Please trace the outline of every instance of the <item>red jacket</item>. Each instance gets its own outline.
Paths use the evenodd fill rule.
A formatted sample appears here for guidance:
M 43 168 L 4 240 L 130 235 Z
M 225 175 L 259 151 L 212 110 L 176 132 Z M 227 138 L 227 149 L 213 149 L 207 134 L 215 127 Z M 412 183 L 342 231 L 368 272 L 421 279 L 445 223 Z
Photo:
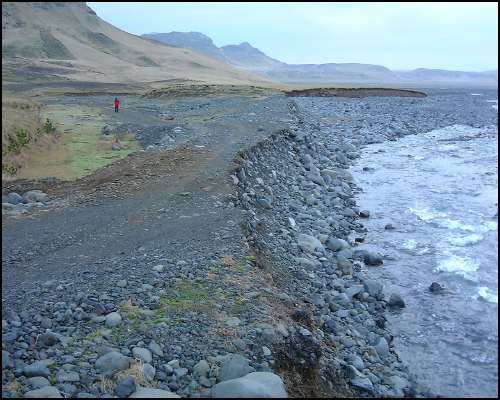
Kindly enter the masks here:
M 120 102 L 117 98 L 114 102 L 114 106 L 117 107 L 119 107 L 120 103 Z

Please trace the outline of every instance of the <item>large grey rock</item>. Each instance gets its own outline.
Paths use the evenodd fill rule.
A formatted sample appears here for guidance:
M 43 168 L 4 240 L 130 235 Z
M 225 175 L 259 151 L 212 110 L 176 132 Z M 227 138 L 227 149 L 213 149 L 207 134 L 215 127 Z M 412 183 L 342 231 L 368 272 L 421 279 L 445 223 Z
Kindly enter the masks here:
M 376 350 L 378 355 L 383 358 L 387 355 L 389 354 L 389 346 L 386 339 L 384 337 L 380 337 L 380 339 L 376 345 L 374 346 Z
M 36 362 L 31 364 L 24 367 L 23 372 L 26 377 L 34 377 L 41 376 L 47 378 L 50 376 L 50 371 L 45 363 L 43 363 L 39 361 Z
M 39 190 L 33 190 L 27 192 L 23 194 L 23 201 L 26 203 L 42 202 L 46 202 L 48 199 L 48 195 L 45 193 Z
M 443 292 L 444 288 L 438 283 L 433 281 L 429 288 L 429 290 L 433 293 L 439 293 Z
M 363 291 L 364 287 L 363 285 L 353 285 L 345 290 L 345 293 L 348 298 L 351 299 L 356 295 L 359 293 L 361 293 Z
M 59 335 L 53 332 L 48 332 L 41 334 L 38 338 L 37 342 L 39 346 L 43 346 L 48 347 L 52 346 L 58 343 L 61 339 Z
M 373 390 L 373 385 L 369 378 L 365 376 L 357 376 L 351 379 L 351 381 L 352 385 L 358 388 L 369 392 Z
M 169 391 L 165 390 L 150 388 L 148 388 L 138 387 L 135 392 L 131 395 L 130 394 L 129 398 L 181 398 L 178 395 Z
M 135 347 L 132 349 L 132 353 L 134 357 L 144 362 L 145 363 L 151 363 L 152 361 L 152 355 L 150 351 L 148 349 L 140 347 Z
M 8 351 L 2 350 L 2 369 L 5 369 L 9 367 L 11 362 L 10 357 L 10 355 Z
M 109 313 L 111 314 L 106 315 L 106 326 L 111 327 L 113 327 L 118 325 L 121 323 L 122 319 L 120 314 L 116 312 Z
M 361 216 L 359 217 L 365 218 L 369 218 L 370 214 L 371 213 L 367 210 L 363 210 L 361 211 L 360 211 L 359 215 Z
M 19 194 L 15 192 L 12 192 L 7 195 L 7 202 L 11 204 L 15 205 L 19 204 L 23 202 L 23 198 Z
M 128 369 L 130 365 L 130 358 L 125 356 L 120 353 L 116 352 L 109 352 L 98 358 L 95 364 L 95 369 L 100 373 L 108 375 L 123 370 Z
M 134 379 L 131 377 L 127 377 L 127 378 L 120 380 L 117 385 L 115 389 L 115 394 L 120 398 L 125 398 L 129 396 L 136 391 L 136 385 Z
M 154 378 L 156 373 L 156 369 L 151 364 L 147 363 L 146 363 L 143 365 L 142 372 L 144 376 L 147 380 L 152 381 Z
M 300 257 L 296 257 L 295 259 L 298 264 L 305 268 L 309 270 L 314 270 L 321 266 L 321 262 L 319 260 L 306 258 Z
M 200 360 L 193 368 L 193 374 L 195 378 L 202 377 L 208 377 L 209 371 L 210 371 L 210 367 L 207 361 L 205 360 Z
M 39 376 L 35 377 L 27 378 L 26 382 L 30 388 L 37 389 L 42 388 L 48 386 L 50 386 L 50 382 L 46 378 Z
M 305 234 L 299 234 L 298 237 L 298 245 L 302 250 L 310 252 L 314 252 L 317 249 L 324 252 L 324 248 L 322 244 L 319 240 L 312 236 Z
M 248 360 L 242 356 L 238 354 L 230 354 L 223 362 L 221 369 L 220 369 L 218 378 L 220 382 L 242 377 L 249 373 L 254 371 L 254 368 L 250 366 Z
M 69 371 L 59 370 L 56 376 L 56 380 L 58 383 L 73 382 L 78 382 L 80 381 L 80 377 L 78 373 L 73 371 Z
M 47 386 L 42 388 L 26 392 L 24 395 L 25 398 L 62 398 L 62 397 L 59 391 L 56 387 L 51 386 Z
M 375 266 L 383 264 L 383 260 L 381 255 L 377 253 L 366 250 L 357 250 L 354 252 L 354 256 L 363 260 L 366 265 Z
M 349 247 L 349 245 L 345 240 L 332 237 L 329 237 L 325 244 L 327 248 L 333 251 L 339 251 Z
M 319 173 L 309 173 L 306 175 L 308 179 L 317 184 L 323 186 L 325 186 L 325 182 L 324 180 Z
M 152 340 L 148 346 L 149 350 L 154 354 L 160 357 L 163 357 L 164 354 L 163 351 L 159 345 L 153 340 Z
M 351 262 L 352 261 L 350 261 L 344 257 L 337 257 L 337 267 L 342 273 L 342 275 L 352 275 L 353 273 L 353 266 Z
M 153 267 L 154 272 L 155 271 L 160 273 L 164 272 L 165 266 L 160 264 Z
M 366 291 L 371 296 L 377 299 L 381 300 L 383 297 L 383 286 L 381 283 L 374 280 L 367 280 L 365 281 L 364 282 L 364 287 Z
M 277 375 L 267 372 L 254 372 L 242 377 L 222 382 L 215 385 L 211 390 L 211 398 L 287 398 L 288 396 L 281 378 Z
M 344 248 L 336 253 L 336 258 L 339 259 L 342 257 L 348 259 L 352 259 L 353 257 L 353 252 L 351 248 Z
M 388 305 L 393 308 L 403 308 L 405 307 L 405 303 L 403 299 L 399 294 L 394 293 L 390 296 L 389 300 Z

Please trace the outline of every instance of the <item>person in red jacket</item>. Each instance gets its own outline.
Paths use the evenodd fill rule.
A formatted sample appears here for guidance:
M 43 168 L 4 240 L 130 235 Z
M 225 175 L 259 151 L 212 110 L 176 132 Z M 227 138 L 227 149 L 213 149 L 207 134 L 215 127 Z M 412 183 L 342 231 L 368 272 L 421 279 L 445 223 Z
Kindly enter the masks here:
M 115 111 L 116 112 L 120 111 L 119 110 L 120 101 L 115 97 L 114 103 Z

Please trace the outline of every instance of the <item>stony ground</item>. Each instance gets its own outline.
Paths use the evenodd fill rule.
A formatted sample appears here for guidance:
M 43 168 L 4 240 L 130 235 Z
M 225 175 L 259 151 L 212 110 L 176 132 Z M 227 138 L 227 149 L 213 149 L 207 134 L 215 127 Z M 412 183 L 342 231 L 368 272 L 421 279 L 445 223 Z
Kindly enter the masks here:
M 62 395 L 66 397 L 151 397 L 153 389 L 163 390 L 162 395 L 194 397 L 220 397 L 226 393 L 249 394 L 263 386 L 266 395 L 283 395 L 282 378 L 289 396 L 392 396 L 429 394 L 415 383 L 391 347 L 391 335 L 385 328 L 384 312 L 389 303 L 381 295 L 382 283 L 368 280 L 365 269 L 383 264 L 380 255 L 357 251 L 356 243 L 363 240 L 363 228 L 352 195 L 356 189 L 346 169 L 365 144 L 455 123 L 475 124 L 481 121 L 470 104 L 444 109 L 440 108 L 441 93 L 424 98 L 344 99 L 291 101 L 283 97 L 162 100 L 124 98 L 132 115 L 122 114 L 113 129 L 132 123 L 146 152 L 136 154 L 73 184 L 52 181 L 10 183 L 3 192 L 41 189 L 49 195 L 49 202 L 39 201 L 25 212 L 7 206 L 2 223 L 2 365 L 2 393 L 4 397 Z M 107 103 L 102 95 L 64 100 L 98 105 Z

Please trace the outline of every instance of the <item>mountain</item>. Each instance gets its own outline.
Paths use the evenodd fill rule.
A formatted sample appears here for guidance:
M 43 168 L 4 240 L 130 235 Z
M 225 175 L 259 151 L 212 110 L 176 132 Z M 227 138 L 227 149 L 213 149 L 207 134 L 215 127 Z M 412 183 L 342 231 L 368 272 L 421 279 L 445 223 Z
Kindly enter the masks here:
M 244 42 L 238 45 L 228 45 L 221 47 L 222 52 L 227 60 L 232 64 L 241 68 L 253 71 L 265 72 L 286 66 L 287 64 L 272 58 L 251 45 L 247 42 Z
M 396 81 L 397 77 L 392 71 L 385 67 L 376 65 L 352 63 L 328 63 L 326 64 L 290 64 L 267 72 L 266 76 L 273 79 L 296 83 L 305 82 L 354 82 L 359 83 L 382 82 L 386 83 Z
M 214 57 L 209 57 L 184 48 L 170 46 L 127 33 L 102 20 L 85 3 L 59 2 L 26 3 L 22 2 L 2 2 L 2 81 L 58 80 L 65 79 L 69 80 L 118 83 L 127 82 L 146 82 L 166 80 L 191 80 L 209 83 L 227 84 L 262 85 L 271 84 L 268 80 L 219 61 Z
M 452 81 L 461 82 L 475 81 L 478 82 L 485 81 L 483 82 L 498 81 L 498 71 L 471 72 L 459 71 L 453 71 L 438 69 L 419 68 L 411 71 L 396 71 L 396 73 L 401 79 L 406 80 L 431 81 L 440 82 Z
M 173 32 L 169 33 L 155 33 L 142 36 L 167 44 L 186 47 L 221 61 L 224 61 L 237 67 L 273 80 L 285 83 L 310 83 L 377 84 L 408 85 L 437 84 L 450 84 L 498 86 L 498 71 L 472 72 L 465 72 L 420 68 L 409 71 L 393 71 L 383 66 L 369 64 L 353 63 L 297 64 L 288 64 L 270 57 L 258 49 L 245 42 L 238 45 L 229 45 L 218 48 L 209 37 L 201 33 L 193 32 Z
M 245 42 L 238 45 L 229 45 L 218 48 L 213 42 L 211 38 L 199 32 L 174 32 L 165 33 L 153 33 L 141 35 L 141 37 L 157 41 L 168 45 L 191 49 L 199 53 L 220 61 L 225 62 L 246 70 L 258 72 L 264 72 L 282 66 L 287 66 L 283 62 L 276 60 L 268 56 L 256 48 Z
M 191 49 L 212 58 L 226 63 L 227 61 L 222 51 L 215 45 L 210 37 L 198 32 L 176 32 L 174 31 L 169 33 L 154 33 L 141 35 L 141 37 L 153 40 L 172 46 L 181 47 Z

